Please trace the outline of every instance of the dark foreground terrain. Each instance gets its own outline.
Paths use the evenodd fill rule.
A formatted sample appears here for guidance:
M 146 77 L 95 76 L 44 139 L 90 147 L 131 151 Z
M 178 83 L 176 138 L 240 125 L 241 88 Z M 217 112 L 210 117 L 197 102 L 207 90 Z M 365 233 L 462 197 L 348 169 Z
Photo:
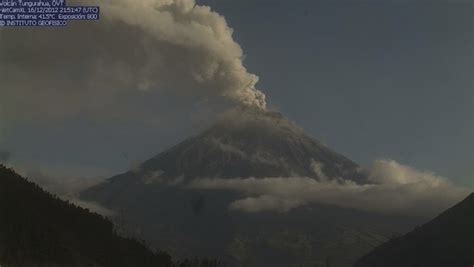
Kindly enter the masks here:
M 164 252 L 153 252 L 143 244 L 134 240 L 117 235 L 111 222 L 101 216 L 62 200 L 44 191 L 39 187 L 20 176 L 10 169 L 0 165 L 0 266 L 5 267 L 12 267 L 23 266 L 27 267 L 46 266 L 108 266 L 112 267 L 127 266 L 133 267 L 144 266 L 219 266 L 215 261 L 183 261 L 179 263 L 173 262 L 170 255 Z
M 424 225 L 403 236 L 391 240 L 375 249 L 356 263 L 354 267 L 423 267 L 427 266 L 432 267 L 470 267 L 474 266 L 474 192 L 462 202 L 449 209 L 431 221 Z

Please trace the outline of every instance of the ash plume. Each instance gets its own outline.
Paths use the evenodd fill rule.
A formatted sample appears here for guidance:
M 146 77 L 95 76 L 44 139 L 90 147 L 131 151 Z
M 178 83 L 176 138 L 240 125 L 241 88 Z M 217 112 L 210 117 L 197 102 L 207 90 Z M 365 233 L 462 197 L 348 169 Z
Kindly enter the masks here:
M 111 0 L 97 1 L 93 0 L 86 3 L 101 6 L 101 20 L 94 22 L 71 22 L 67 29 L 30 28 L 21 30 L 5 28 L 0 29 L 0 78 L 2 82 L 0 93 L 0 105 L 11 121 L 22 120 L 39 121 L 47 119 L 67 118 L 75 115 L 89 112 L 95 116 L 129 116 L 133 119 L 142 119 L 147 116 L 158 116 L 130 100 L 132 96 L 151 97 L 157 101 L 165 96 L 173 95 L 173 101 L 189 103 L 193 105 L 250 106 L 260 109 L 266 109 L 265 95 L 255 88 L 259 77 L 248 72 L 243 63 L 244 54 L 241 47 L 232 37 L 233 30 L 229 27 L 224 17 L 213 11 L 207 6 L 199 5 L 193 0 Z M 84 3 L 84 1 L 70 1 L 71 5 Z

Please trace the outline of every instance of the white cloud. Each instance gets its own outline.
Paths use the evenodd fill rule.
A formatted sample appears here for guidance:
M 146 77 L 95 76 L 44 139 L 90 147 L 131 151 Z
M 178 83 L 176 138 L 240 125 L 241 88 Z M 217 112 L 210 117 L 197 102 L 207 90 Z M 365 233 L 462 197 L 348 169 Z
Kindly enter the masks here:
M 361 185 L 347 179 L 342 178 L 331 180 L 318 180 L 305 177 L 289 177 L 230 179 L 204 179 L 192 181 L 189 187 L 194 188 L 213 190 L 229 190 L 241 192 L 246 197 L 237 200 L 230 204 L 230 209 L 248 212 L 274 211 L 285 212 L 297 207 L 313 203 L 321 203 L 382 213 L 418 215 L 433 215 L 444 210 L 459 201 L 469 193 L 469 189 L 453 185 L 444 178 L 427 171 L 420 171 L 410 167 L 402 165 L 392 160 L 376 160 L 368 171 L 370 183 Z
M 49 169 L 42 168 L 37 165 L 30 162 L 19 162 L 15 160 L 7 163 L 6 165 L 14 170 L 28 180 L 38 185 L 44 190 L 57 196 L 64 200 L 104 216 L 110 217 L 115 215 L 114 211 L 106 208 L 95 202 L 83 201 L 78 198 L 81 191 L 99 184 L 106 179 L 102 177 L 89 177 L 73 176 L 73 174 L 78 174 L 82 171 L 99 173 L 103 171 L 92 168 L 87 168 L 83 166 L 63 166 L 59 168 L 50 167 Z
M 329 179 L 323 171 L 324 164 L 320 162 L 318 162 L 313 159 L 312 159 L 310 164 L 313 171 L 317 176 L 320 180 L 321 181 L 329 181 Z
M 286 212 L 303 204 L 305 204 L 296 199 L 285 199 L 270 195 L 264 195 L 257 197 L 251 197 L 235 201 L 230 204 L 229 208 L 232 210 L 238 210 L 248 212 L 256 212 L 271 211 Z
M 70 199 L 66 199 L 77 206 L 81 207 L 95 213 L 102 215 L 106 217 L 112 217 L 116 215 L 117 214 L 113 211 L 102 206 L 95 202 L 85 201 L 81 200 L 77 198 L 74 198 Z

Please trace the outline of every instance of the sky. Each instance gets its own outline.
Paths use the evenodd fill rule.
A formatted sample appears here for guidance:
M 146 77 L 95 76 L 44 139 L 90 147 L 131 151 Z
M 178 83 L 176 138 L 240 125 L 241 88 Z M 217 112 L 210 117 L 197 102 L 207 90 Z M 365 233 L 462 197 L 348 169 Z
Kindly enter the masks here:
M 261 77 L 260 86 L 268 96 L 269 104 L 276 107 L 314 136 L 357 162 L 365 164 L 375 158 L 391 158 L 418 168 L 432 170 L 445 176 L 470 185 L 474 184 L 474 115 L 474 16 L 474 2 L 463 1 L 248 1 L 209 0 L 208 3 L 225 16 L 235 31 L 235 37 L 245 50 L 247 67 Z
M 474 36 L 474 3 L 445 1 L 363 1 L 201 0 L 199 4 L 205 4 L 224 16 L 242 50 L 226 38 L 228 29 L 216 27 L 223 33 L 215 38 L 233 48 L 214 53 L 206 50 L 204 61 L 218 57 L 226 58 L 243 56 L 243 65 L 248 69 L 234 80 L 252 79 L 251 73 L 259 76 L 258 88 L 266 95 L 267 106 L 278 110 L 305 129 L 307 133 L 360 164 L 367 165 L 374 159 L 387 158 L 424 170 L 429 170 L 463 185 L 474 186 L 474 120 L 473 116 L 474 98 L 473 52 Z M 108 176 L 128 169 L 202 129 L 214 112 L 208 106 L 209 97 L 200 98 L 201 93 L 179 91 L 179 98 L 171 91 L 150 92 L 146 90 L 109 92 L 104 89 L 99 96 L 71 90 L 60 94 L 53 88 L 49 97 L 29 99 L 27 95 L 17 95 L 3 87 L 3 112 L 7 115 L 1 128 L 0 146 L 11 154 L 10 159 L 27 168 L 39 168 L 59 175 Z M 64 54 L 69 66 L 56 69 L 54 63 L 62 64 L 61 58 L 39 56 L 40 48 L 8 46 L 19 55 L 0 54 L 0 58 L 7 58 L 0 67 L 12 75 L 0 77 L 12 86 L 16 80 L 10 77 L 28 78 L 41 87 L 43 79 L 34 76 L 39 65 L 47 63 L 45 73 L 60 73 L 65 81 L 46 84 L 59 87 L 74 83 L 88 88 L 84 78 L 94 81 L 94 86 L 117 88 L 123 84 L 107 83 L 107 79 L 95 81 L 86 67 L 84 57 L 74 57 Z M 24 42 L 26 36 L 31 39 L 64 34 L 52 31 L 24 34 L 0 31 L 0 40 L 12 44 Z M 148 54 L 155 55 L 156 46 L 174 56 L 189 52 L 191 58 L 201 60 L 200 54 L 192 54 L 198 47 L 176 50 L 161 39 L 151 48 L 143 41 Z M 105 65 L 116 55 L 121 54 L 124 41 L 115 35 L 111 45 L 103 59 Z M 141 68 L 138 59 L 147 57 L 126 39 L 130 47 L 123 47 L 138 57 L 123 59 L 131 66 Z M 182 46 L 180 36 L 143 26 L 142 31 L 164 34 L 173 45 Z M 134 74 L 144 75 L 139 85 L 146 81 L 154 82 L 154 75 L 145 68 Z M 92 24 L 78 23 L 72 29 L 91 31 Z M 177 64 L 159 70 L 166 74 L 183 67 Z M 83 49 L 99 46 L 101 39 L 86 42 Z M 217 50 L 221 47 L 197 38 L 196 40 Z M 118 64 L 117 73 L 105 73 L 113 78 L 123 71 Z M 193 83 L 185 79 L 179 79 L 183 88 Z M 163 56 L 163 63 L 173 62 L 174 57 Z M 24 94 L 36 87 L 25 84 Z M 233 101 L 243 94 L 232 94 L 228 101 Z M 170 78 L 164 86 L 169 88 L 174 80 Z M 188 62 L 189 58 L 176 57 L 178 61 Z M 151 61 L 150 66 L 161 67 L 160 63 Z M 23 109 L 20 113 L 11 106 L 19 106 Z M 219 19 L 212 17 L 217 25 L 221 25 Z M 64 51 L 78 51 L 75 46 Z M 44 48 L 51 44 L 44 40 Z M 20 63 L 13 68 L 13 60 Z M 97 48 L 96 53 L 105 52 Z

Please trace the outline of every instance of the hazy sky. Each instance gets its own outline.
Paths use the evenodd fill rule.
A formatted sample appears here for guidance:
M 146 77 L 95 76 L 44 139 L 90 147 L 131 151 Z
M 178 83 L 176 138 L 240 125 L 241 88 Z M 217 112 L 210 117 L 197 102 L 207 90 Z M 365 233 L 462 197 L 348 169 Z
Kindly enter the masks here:
M 234 38 L 242 47 L 245 55 L 244 66 L 261 78 L 258 87 L 266 94 L 269 107 L 278 109 L 305 129 L 311 135 L 319 139 L 337 151 L 364 165 L 377 158 L 390 158 L 417 168 L 430 170 L 463 184 L 474 185 L 474 118 L 473 114 L 474 102 L 474 3 L 445 1 L 354 1 L 210 0 L 198 2 L 207 4 L 224 16 L 234 30 Z M 6 128 L 0 144 L 13 154 L 11 159 L 66 173 L 72 170 L 82 175 L 107 175 L 128 169 L 133 164 L 152 156 L 198 130 L 205 114 L 197 118 L 189 114 L 189 106 L 200 105 L 190 101 L 172 102 L 164 94 L 143 96 L 134 92 L 127 99 L 148 113 L 170 113 L 157 121 L 101 120 L 89 113 L 78 113 L 72 117 L 38 123 L 32 119 Z
M 235 38 L 244 48 L 248 68 L 261 77 L 260 86 L 267 95 L 271 106 L 275 106 L 306 129 L 310 133 L 358 162 L 365 163 L 377 157 L 392 158 L 419 168 L 432 170 L 448 177 L 474 185 L 474 179 L 474 63 L 474 1 L 292 1 L 270 0 L 250 1 L 210 0 L 205 1 L 225 16 L 235 31 Z

